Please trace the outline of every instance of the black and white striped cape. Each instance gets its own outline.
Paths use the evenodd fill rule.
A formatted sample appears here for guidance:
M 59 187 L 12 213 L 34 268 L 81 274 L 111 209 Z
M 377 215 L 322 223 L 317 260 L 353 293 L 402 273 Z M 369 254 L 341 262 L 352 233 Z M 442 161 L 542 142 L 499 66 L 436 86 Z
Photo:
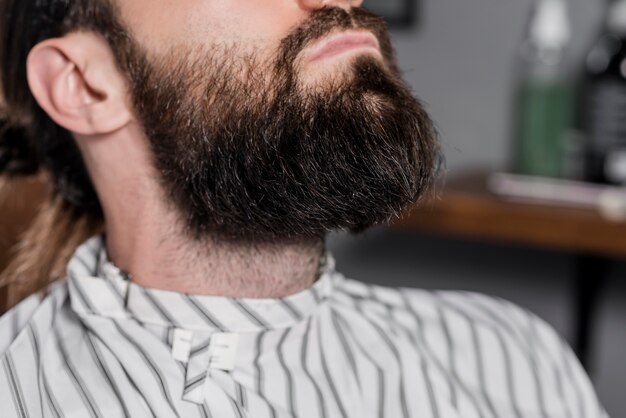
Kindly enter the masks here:
M 606 418 L 589 381 L 569 347 L 540 319 L 508 302 L 476 294 L 457 292 L 437 292 L 369 286 L 336 274 L 330 256 L 319 279 L 310 289 L 283 299 L 239 299 L 193 295 L 143 288 L 130 281 L 106 260 L 100 236 L 81 246 L 68 266 L 68 278 L 53 284 L 47 297 L 33 295 L 0 318 L 0 417 L 5 418 L 213 417 L 385 418 L 531 418 Z M 237 345 L 229 346 L 235 361 L 232 368 L 220 366 L 212 345 L 219 335 L 237 336 Z M 173 356 L 173 340 L 188 335 L 187 358 Z

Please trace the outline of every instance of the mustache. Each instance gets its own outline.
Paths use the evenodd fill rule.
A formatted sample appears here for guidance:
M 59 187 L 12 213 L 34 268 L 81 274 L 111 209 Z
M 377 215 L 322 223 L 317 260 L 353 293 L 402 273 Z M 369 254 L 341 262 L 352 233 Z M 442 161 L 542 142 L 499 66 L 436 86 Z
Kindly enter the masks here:
M 372 32 L 378 39 L 382 54 L 386 62 L 395 69 L 395 55 L 386 23 L 383 18 L 363 8 L 353 8 L 349 11 L 338 7 L 326 7 L 312 12 L 308 19 L 283 39 L 280 45 L 277 68 L 291 68 L 299 53 L 310 44 L 338 30 L 366 30 Z

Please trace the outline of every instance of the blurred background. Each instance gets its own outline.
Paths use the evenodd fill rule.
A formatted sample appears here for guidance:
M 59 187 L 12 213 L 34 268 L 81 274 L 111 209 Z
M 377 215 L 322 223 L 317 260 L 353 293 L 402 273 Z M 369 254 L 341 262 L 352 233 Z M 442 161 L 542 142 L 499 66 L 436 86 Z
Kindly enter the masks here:
M 621 417 L 626 407 L 623 391 L 626 366 L 622 353 L 626 344 L 626 203 L 626 49 L 626 1 L 578 0 L 366 0 L 364 5 L 385 14 L 389 18 L 400 64 L 405 76 L 438 125 L 447 162 L 446 184 L 438 187 L 437 198 L 426 201 L 391 228 L 380 228 L 357 237 L 340 234 L 331 237 L 328 244 L 337 259 L 338 268 L 348 276 L 373 283 L 434 289 L 462 289 L 500 296 L 526 307 L 553 325 L 576 349 L 592 377 L 600 397 L 611 416 Z

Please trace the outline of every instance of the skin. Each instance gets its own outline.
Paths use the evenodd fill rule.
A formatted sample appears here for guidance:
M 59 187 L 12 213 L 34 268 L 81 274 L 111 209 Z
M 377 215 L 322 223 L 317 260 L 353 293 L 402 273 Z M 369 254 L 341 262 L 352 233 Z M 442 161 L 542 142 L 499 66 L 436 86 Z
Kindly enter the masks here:
M 108 44 L 93 33 L 73 33 L 63 37 L 46 40 L 32 49 L 28 61 L 28 81 L 36 100 L 55 122 L 73 132 L 84 158 L 105 214 L 106 242 L 109 256 L 117 266 L 129 272 L 136 283 L 146 287 L 197 294 L 258 298 L 284 297 L 309 287 L 316 279 L 322 243 L 310 243 L 246 247 L 214 241 L 201 243 L 186 236 L 177 212 L 166 198 L 153 165 L 147 139 L 133 112 L 124 76 L 118 70 Z M 281 40 L 308 17 L 312 11 L 327 6 L 347 9 L 361 6 L 361 0 L 227 0 L 223 1 L 203 0 L 120 0 L 122 18 L 140 43 L 152 54 L 158 56 L 182 45 L 200 46 L 220 42 L 242 55 L 253 51 L 267 60 L 274 58 Z M 304 62 L 297 68 L 304 81 L 312 85 L 341 72 L 351 56 L 373 51 L 357 51 L 318 62 Z

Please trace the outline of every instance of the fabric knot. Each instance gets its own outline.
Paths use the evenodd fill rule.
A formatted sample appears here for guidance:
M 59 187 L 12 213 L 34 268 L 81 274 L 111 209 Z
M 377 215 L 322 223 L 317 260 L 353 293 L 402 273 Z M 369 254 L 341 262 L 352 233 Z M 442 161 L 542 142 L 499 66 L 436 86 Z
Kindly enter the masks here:
M 209 349 L 211 342 L 211 337 L 205 337 L 196 333 L 194 336 L 194 344 L 189 354 L 185 376 L 185 380 L 182 398 L 187 401 L 199 404 L 203 403 L 205 395 L 204 390 L 204 384 L 208 375 L 209 361 Z

